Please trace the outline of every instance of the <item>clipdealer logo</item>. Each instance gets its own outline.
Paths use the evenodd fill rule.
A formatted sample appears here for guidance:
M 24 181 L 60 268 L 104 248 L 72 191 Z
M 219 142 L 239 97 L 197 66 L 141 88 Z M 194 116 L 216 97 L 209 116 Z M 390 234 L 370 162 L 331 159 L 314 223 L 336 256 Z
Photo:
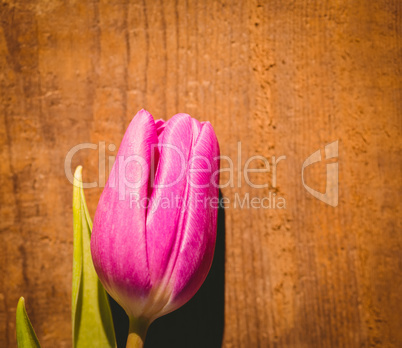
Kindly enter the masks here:
M 211 179 L 223 172 L 228 174 L 218 185 L 210 181 L 220 189 L 228 187 L 233 188 L 241 188 L 243 179 L 250 188 L 259 189 L 272 187 L 273 191 L 264 191 L 264 196 L 256 195 L 252 196 L 248 191 L 241 196 L 237 191 L 231 200 L 225 196 L 218 202 L 203 202 L 203 204 L 217 204 L 223 208 L 230 207 L 244 209 L 286 209 L 286 198 L 278 194 L 277 187 L 277 169 L 279 162 L 286 160 L 286 156 L 273 157 L 269 160 L 265 156 L 259 155 L 251 156 L 243 163 L 242 156 L 241 142 L 238 142 L 237 154 L 233 159 L 228 156 L 222 155 L 212 160 L 220 160 L 221 166 L 215 173 L 211 173 Z M 99 158 L 98 181 L 83 183 L 83 188 L 105 187 L 107 173 L 110 173 L 108 186 L 115 187 L 119 194 L 119 199 L 124 200 L 127 196 L 127 190 L 138 188 L 145 183 L 143 174 L 148 165 L 146 161 L 138 155 L 134 155 L 127 158 L 117 155 L 106 155 L 106 143 L 101 141 L 99 144 L 85 143 L 74 146 L 67 154 L 65 160 L 65 173 L 68 180 L 73 184 L 72 159 L 77 152 L 84 149 L 97 150 Z M 304 162 L 301 169 L 301 180 L 304 187 L 313 197 L 333 207 L 338 207 L 338 162 L 326 163 L 326 188 L 324 194 L 308 186 L 305 182 L 304 172 L 307 167 L 323 160 L 320 149 L 309 156 Z M 178 148 L 169 144 L 161 144 L 165 151 L 172 151 L 177 152 L 178 165 L 182 169 L 178 178 L 162 187 L 171 187 L 175 185 L 186 176 L 188 164 Z M 338 157 L 338 140 L 324 146 L 325 160 L 330 160 Z M 253 173 L 259 173 L 271 179 L 270 186 L 266 180 L 263 184 L 257 184 L 248 176 Z M 134 194 L 130 199 L 130 205 L 140 205 L 149 206 L 150 202 L 140 201 L 149 197 L 138 197 Z M 184 204 L 176 197 L 171 197 L 168 202 L 162 201 L 157 203 L 168 207 Z M 137 181 L 128 180 L 132 175 L 127 170 L 128 166 L 135 169 Z M 110 144 L 107 148 L 111 153 L 117 149 L 114 144 Z M 151 187 L 159 187 L 162 185 L 154 183 L 151 179 Z M 151 172 L 155 170 L 154 163 L 151 163 Z M 260 165 L 256 167 L 250 166 L 252 162 Z M 210 162 L 206 169 L 201 169 L 204 171 L 211 167 Z M 196 203 L 200 204 L 200 199 L 197 198 Z M 117 170 L 118 176 L 113 170 Z M 202 159 L 207 162 L 207 158 Z M 237 180 L 234 179 L 237 174 Z
M 303 186 L 309 193 L 319 200 L 329 205 L 334 207 L 338 206 L 338 170 L 339 172 L 338 162 L 326 164 L 326 187 L 325 194 L 315 190 L 307 185 L 304 180 L 304 172 L 305 168 L 313 164 L 322 160 L 321 155 L 321 150 L 319 149 L 308 157 L 303 164 L 301 173 Z M 325 159 L 328 160 L 334 158 L 338 158 L 338 140 L 337 140 L 325 146 Z

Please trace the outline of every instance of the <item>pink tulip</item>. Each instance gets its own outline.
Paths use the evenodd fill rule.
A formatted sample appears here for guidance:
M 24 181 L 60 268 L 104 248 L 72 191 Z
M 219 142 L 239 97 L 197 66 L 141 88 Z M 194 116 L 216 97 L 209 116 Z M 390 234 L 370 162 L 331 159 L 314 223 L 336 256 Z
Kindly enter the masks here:
M 126 311 L 130 319 L 130 334 L 131 346 L 142 346 L 137 341 L 143 341 L 148 326 L 153 320 L 178 308 L 187 302 L 198 290 L 207 276 L 212 262 L 216 239 L 219 171 L 219 145 L 210 122 L 200 122 L 185 114 L 177 114 L 166 122 L 162 120 L 155 121 L 150 113 L 142 109 L 136 115 L 126 131 L 108 181 L 101 196 L 96 212 L 91 241 L 91 249 L 94 266 L 101 281 L 108 292 Z

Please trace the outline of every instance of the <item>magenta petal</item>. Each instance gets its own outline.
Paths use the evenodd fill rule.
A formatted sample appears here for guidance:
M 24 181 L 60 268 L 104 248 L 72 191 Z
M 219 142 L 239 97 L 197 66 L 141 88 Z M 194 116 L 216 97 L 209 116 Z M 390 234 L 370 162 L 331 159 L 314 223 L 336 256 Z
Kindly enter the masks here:
M 160 142 L 162 138 L 162 134 L 164 130 L 166 123 L 163 119 L 159 119 L 155 121 L 155 124 L 158 137 L 158 141 Z
M 168 267 L 168 263 L 172 261 L 172 254 L 176 243 L 179 237 L 178 224 L 180 217 L 181 207 L 180 202 L 185 194 L 187 166 L 193 141 L 193 135 L 198 132 L 201 124 L 194 124 L 190 116 L 185 114 L 178 114 L 165 123 L 165 127 L 162 138 L 160 142 L 160 157 L 155 179 L 154 187 L 150 199 L 150 204 L 147 217 L 147 244 L 148 256 L 151 279 L 153 284 L 159 284 L 163 278 Z M 195 128 L 193 131 L 193 123 Z
M 180 249 L 175 264 L 170 283 L 173 288 L 173 293 L 170 304 L 165 308 L 164 312 L 168 312 L 177 308 L 189 300 L 196 293 L 206 277 L 211 265 L 215 246 L 217 222 L 218 190 L 219 175 L 213 175 L 213 173 L 218 174 L 219 164 L 219 149 L 216 136 L 211 125 L 208 122 L 202 125 L 202 129 L 192 150 L 190 168 L 194 170 L 204 169 L 209 172 L 189 172 L 187 187 L 187 200 L 182 223 L 180 227 L 184 232 L 180 245 Z
M 155 124 L 158 135 L 159 135 L 159 130 L 161 129 L 165 126 L 166 122 L 162 119 L 159 119 L 155 121 Z
M 125 309 L 128 313 L 137 314 L 141 311 L 141 301 L 133 301 L 132 297 L 142 298 L 149 293 L 151 286 L 147 258 L 145 225 L 146 221 L 146 205 L 137 203 L 136 199 L 147 198 L 152 146 L 158 144 L 158 140 L 155 123 L 150 113 L 144 110 L 140 110 L 129 125 L 122 142 L 108 181 L 103 191 L 96 211 L 91 241 L 91 249 L 94 265 L 101 281 L 107 290 Z M 132 308 L 127 308 L 126 303 L 133 303 Z M 132 301 L 125 301 L 128 297 Z

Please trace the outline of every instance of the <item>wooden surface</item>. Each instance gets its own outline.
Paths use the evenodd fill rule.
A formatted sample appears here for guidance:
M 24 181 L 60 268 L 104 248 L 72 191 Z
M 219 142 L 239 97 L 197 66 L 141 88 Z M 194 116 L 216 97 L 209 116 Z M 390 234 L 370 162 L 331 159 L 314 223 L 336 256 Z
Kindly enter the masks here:
M 43 347 L 71 347 L 70 305 L 72 257 L 72 187 L 64 173 L 64 158 L 73 146 L 87 142 L 119 145 L 126 126 L 138 109 L 145 108 L 156 117 L 168 118 L 178 112 L 186 112 L 201 120 L 209 120 L 215 128 L 223 154 L 234 160 L 234 187 L 222 188 L 223 195 L 233 201 L 236 196 L 265 197 L 271 192 L 286 199 L 286 209 L 242 209 L 231 207 L 225 210 L 225 267 L 223 347 L 402 347 L 401 123 L 402 103 L 401 62 L 402 24 L 400 0 L 281 1 L 161 1 L 6 1 L 2 0 L 0 6 L 0 246 L 0 347 L 15 347 L 15 310 L 19 296 L 25 296 L 27 309 Z M 334 208 L 316 199 L 304 189 L 301 179 L 301 166 L 308 155 L 339 139 L 339 205 Z M 244 179 L 242 167 L 250 155 L 287 157 L 277 165 L 277 188 L 272 187 L 272 173 L 251 173 L 254 182 L 270 184 L 266 189 L 249 188 Z M 73 165 L 83 164 L 87 181 L 98 181 L 98 150 L 84 150 L 74 156 Z M 306 184 L 325 192 L 325 161 L 306 169 Z M 93 188 L 85 191 L 92 217 L 102 188 Z M 241 161 L 236 157 L 241 142 Z M 224 184 L 229 178 L 227 172 L 221 179 Z M 106 155 L 117 154 L 107 148 Z

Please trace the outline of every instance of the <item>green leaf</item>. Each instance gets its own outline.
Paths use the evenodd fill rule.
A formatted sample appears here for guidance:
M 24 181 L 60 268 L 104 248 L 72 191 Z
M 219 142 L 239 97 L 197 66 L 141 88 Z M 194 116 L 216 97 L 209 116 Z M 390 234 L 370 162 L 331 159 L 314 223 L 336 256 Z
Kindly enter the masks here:
M 25 302 L 23 297 L 21 297 L 18 303 L 16 313 L 16 323 L 17 343 L 19 348 L 40 348 L 40 345 L 34 330 L 32 326 L 26 311 L 25 306 Z
M 106 292 L 98 278 L 93 265 L 90 249 L 90 239 L 92 228 L 92 223 L 85 200 L 82 184 L 82 167 L 78 166 L 74 175 L 73 202 L 74 240 L 73 263 L 72 302 L 73 348 L 102 347 L 116 347 L 116 343 L 114 329 L 110 307 Z

